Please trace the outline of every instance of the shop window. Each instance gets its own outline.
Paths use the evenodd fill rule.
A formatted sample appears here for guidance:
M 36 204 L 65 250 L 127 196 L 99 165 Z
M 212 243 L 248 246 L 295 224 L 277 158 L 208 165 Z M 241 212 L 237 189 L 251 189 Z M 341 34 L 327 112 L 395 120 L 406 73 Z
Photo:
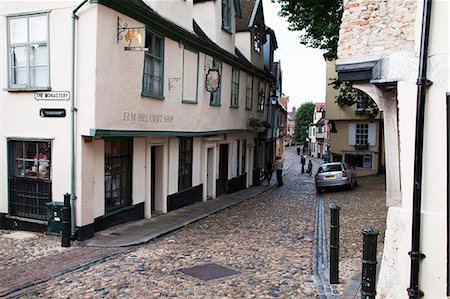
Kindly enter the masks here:
M 372 154 L 368 154 L 360 153 L 362 154 L 354 153 L 349 153 L 345 154 L 345 162 L 351 166 L 354 167 L 368 169 L 372 169 L 373 167 L 373 156 Z
M 179 165 L 178 186 L 178 190 L 181 191 L 188 188 L 192 187 L 192 177 L 193 143 L 193 137 L 188 138 L 184 138 L 180 137 L 179 140 Z
M 32 90 L 41 89 L 49 89 L 50 81 L 49 69 L 48 26 L 48 13 L 43 14 L 35 14 L 31 15 L 10 17 L 7 19 L 8 33 L 8 41 L 9 69 L 8 76 L 9 74 L 8 88 L 15 89 L 28 89 Z
M 115 139 L 111 138 L 109 139 L 105 139 L 105 177 L 104 181 L 105 187 L 105 202 L 106 212 L 110 212 L 128 205 L 132 204 L 132 190 L 131 186 L 132 182 L 132 138 L 120 139 Z
M 31 141 L 9 140 L 8 145 L 9 169 L 9 215 L 32 219 L 43 220 L 47 220 L 47 208 L 46 203 L 52 201 L 51 192 L 51 143 L 48 141 Z

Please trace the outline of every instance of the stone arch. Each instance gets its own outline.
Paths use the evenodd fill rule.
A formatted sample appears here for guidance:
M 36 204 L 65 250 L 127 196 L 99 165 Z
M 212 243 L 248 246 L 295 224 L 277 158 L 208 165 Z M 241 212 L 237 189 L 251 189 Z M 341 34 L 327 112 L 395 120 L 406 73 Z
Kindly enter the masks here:
M 384 129 L 385 143 L 386 187 L 387 205 L 388 207 L 401 206 L 400 162 L 399 153 L 399 144 L 398 123 L 397 108 L 396 85 L 391 84 L 384 86 L 380 86 L 369 83 L 358 83 L 354 82 L 353 87 L 362 91 L 369 95 L 375 102 L 384 114 Z

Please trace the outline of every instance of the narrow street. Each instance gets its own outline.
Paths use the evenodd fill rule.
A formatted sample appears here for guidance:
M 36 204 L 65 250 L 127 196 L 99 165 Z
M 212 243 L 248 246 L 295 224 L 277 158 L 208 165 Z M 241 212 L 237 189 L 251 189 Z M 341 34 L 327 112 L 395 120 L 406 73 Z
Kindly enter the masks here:
M 377 210 L 378 216 L 365 217 L 363 212 L 356 222 L 347 221 L 350 208 L 360 211 L 359 204 L 371 196 L 370 206 L 384 206 L 384 182 L 376 177 L 361 179 L 356 190 L 324 193 L 323 197 L 316 194 L 312 176 L 300 174 L 299 156 L 295 153 L 295 147 L 287 147 L 286 152 L 284 186 L 270 189 L 264 193 L 149 243 L 131 248 L 97 249 L 76 246 L 65 250 L 58 249 L 55 239 L 40 240 L 36 246 L 48 246 L 41 254 L 37 248 L 24 256 L 14 250 L 23 241 L 11 242 L 1 242 L 0 249 L 2 253 L 1 264 L 6 262 L 6 266 L 0 269 L 0 275 L 20 269 L 24 272 L 31 271 L 38 275 L 40 268 L 26 269 L 26 265 L 41 260 L 42 265 L 45 261 L 45 255 L 59 255 L 84 257 L 91 256 L 91 262 L 85 262 L 72 269 L 58 269 L 57 274 L 39 284 L 18 290 L 8 295 L 12 298 L 18 297 L 63 298 L 266 298 L 313 298 L 332 293 L 323 270 L 319 260 L 326 262 L 326 254 L 313 257 L 314 253 L 327 250 L 327 239 L 325 235 L 329 225 L 329 203 L 335 202 L 342 207 L 342 236 L 347 240 L 341 240 L 342 284 L 335 288 L 334 292 L 343 292 L 347 281 L 360 270 L 360 232 L 366 223 L 384 231 L 386 208 Z M 233 275 L 206 281 L 195 278 L 182 272 L 186 268 L 213 263 L 235 271 Z M 374 179 L 381 187 L 373 188 L 368 194 L 366 189 L 371 185 Z M 323 216 L 321 226 L 316 224 L 316 218 Z M 323 215 L 316 214 L 320 201 Z M 320 235 L 324 243 L 315 243 Z M 317 168 L 319 161 L 315 161 L 314 172 Z M 34 254 L 38 255 L 36 261 L 32 258 Z M 31 240 L 27 246 L 34 246 Z M 346 209 L 346 202 L 351 203 Z M 318 228 L 323 231 L 319 235 Z

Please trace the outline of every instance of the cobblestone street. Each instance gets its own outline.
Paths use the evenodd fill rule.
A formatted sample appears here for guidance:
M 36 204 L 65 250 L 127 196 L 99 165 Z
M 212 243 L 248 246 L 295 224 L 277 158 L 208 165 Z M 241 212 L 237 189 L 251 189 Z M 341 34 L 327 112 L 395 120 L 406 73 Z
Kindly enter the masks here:
M 0 276 L 19 270 L 40 272 L 39 268 L 29 269 L 23 267 L 48 260 L 49 256 L 58 257 L 55 261 L 67 260 L 69 256 L 85 260 L 69 270 L 57 269 L 39 284 L 21 289 L 8 295 L 11 297 L 68 298 L 268 298 L 276 297 L 287 298 L 318 298 L 316 280 L 313 274 L 313 255 L 317 204 L 319 197 L 315 191 L 313 177 L 300 173 L 299 157 L 294 153 L 295 148 L 291 147 L 286 150 L 284 186 L 270 189 L 264 193 L 149 243 L 132 248 L 114 248 L 95 249 L 77 246 L 66 249 L 59 248 L 59 239 L 42 236 L 26 240 L 0 241 L 2 255 Z M 329 227 L 329 203 L 334 202 L 341 206 L 341 237 L 346 239 L 341 241 L 341 284 L 338 288 L 342 293 L 346 282 L 360 270 L 361 229 L 372 225 L 383 233 L 387 208 L 384 203 L 384 183 L 381 177 L 359 179 L 359 186 L 353 191 L 324 193 L 324 226 Z M 207 281 L 199 280 L 180 271 L 186 268 L 211 263 L 217 264 L 239 272 L 231 276 Z M 381 234 L 379 250 L 382 250 L 383 235 Z M 2 230 L 0 237 L 4 237 L 7 232 Z M 372 211 L 367 218 L 366 208 Z

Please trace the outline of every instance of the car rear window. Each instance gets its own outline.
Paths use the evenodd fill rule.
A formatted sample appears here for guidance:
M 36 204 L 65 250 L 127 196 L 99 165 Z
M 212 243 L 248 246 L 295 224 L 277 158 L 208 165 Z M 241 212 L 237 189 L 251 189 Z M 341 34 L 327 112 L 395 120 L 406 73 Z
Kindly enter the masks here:
M 341 171 L 342 169 L 340 164 L 336 164 L 338 165 L 323 165 L 319 168 L 318 173 L 328 172 L 337 171 Z

